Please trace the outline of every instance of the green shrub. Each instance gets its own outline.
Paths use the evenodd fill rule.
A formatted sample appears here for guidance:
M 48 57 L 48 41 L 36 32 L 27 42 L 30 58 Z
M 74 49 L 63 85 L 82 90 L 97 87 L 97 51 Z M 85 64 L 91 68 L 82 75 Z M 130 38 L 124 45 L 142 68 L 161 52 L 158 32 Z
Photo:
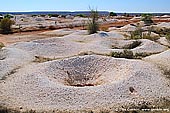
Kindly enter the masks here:
M 1 42 L 0 43 L 0 49 L 4 47 L 6 46 Z
M 166 34 L 166 38 L 169 42 L 170 40 L 170 34 Z
M 44 17 L 47 15 L 44 14 L 42 14 L 38 16 Z
M 133 39 L 142 39 L 142 33 L 143 31 L 140 26 L 137 26 L 136 30 L 135 31 L 131 31 L 130 34 L 130 38 Z
M 145 21 L 143 22 L 147 25 L 151 25 L 153 23 L 152 16 L 151 14 L 142 14 L 142 19 L 140 20 Z
M 99 29 L 99 25 L 97 21 L 98 21 L 98 13 L 97 9 L 96 11 L 92 9 L 91 12 L 90 16 L 91 20 L 89 20 L 88 25 L 88 33 L 91 34 L 97 33 L 97 32 Z
M 49 17 L 58 17 L 60 15 L 56 14 L 48 14 Z
M 160 28 L 156 27 L 157 28 L 154 28 L 152 32 L 159 34 L 160 36 L 164 36 L 166 34 L 166 30 L 165 32 L 164 28 Z
M 151 54 L 144 52 L 140 53 L 135 53 L 133 57 L 137 59 L 140 59 L 147 56 L 151 55 Z
M 86 15 L 82 14 L 77 14 L 76 16 L 82 17 L 86 17 Z
M 114 12 L 110 12 L 109 15 L 110 16 L 116 16 L 118 15 Z
M 112 52 L 111 55 L 112 57 L 121 58 L 134 59 L 140 59 L 147 56 L 152 55 L 150 54 L 145 52 L 139 53 L 133 53 L 131 50 L 125 49 L 124 48 L 123 52 Z
M 30 16 L 32 17 L 36 17 L 38 15 L 34 14 L 32 15 Z
M 35 56 L 35 58 L 34 62 L 42 63 L 45 62 L 54 60 L 56 59 L 42 57 L 40 56 Z
M 152 37 L 152 32 L 154 32 L 154 31 L 153 27 L 149 27 L 147 31 L 145 33 L 144 30 L 139 26 L 138 25 L 135 31 L 131 31 L 130 34 L 130 39 L 148 39 L 153 41 L 157 41 L 155 40 L 159 39 L 159 34 L 158 36 L 154 36 L 154 34 Z
M 167 40 L 170 41 L 170 28 L 154 28 L 153 31 L 154 32 L 158 34 L 162 37 L 166 37 Z
M 148 39 L 153 41 L 157 41 L 155 40 L 159 39 L 159 36 L 151 36 L 151 33 L 148 32 L 148 33 L 142 35 L 142 39 Z
M 0 25 L 0 32 L 4 34 L 7 34 L 11 33 L 12 30 L 11 27 L 14 23 L 14 21 L 13 21 L 8 18 L 5 18 L 1 20 Z
M 120 58 L 125 58 L 132 59 L 133 57 L 133 52 L 129 50 L 125 49 L 125 50 L 122 51 L 124 52 L 112 52 L 111 56 L 113 57 Z
M 153 31 L 163 37 L 166 37 L 167 40 L 170 41 L 170 28 L 162 28 L 160 29 L 158 28 Z

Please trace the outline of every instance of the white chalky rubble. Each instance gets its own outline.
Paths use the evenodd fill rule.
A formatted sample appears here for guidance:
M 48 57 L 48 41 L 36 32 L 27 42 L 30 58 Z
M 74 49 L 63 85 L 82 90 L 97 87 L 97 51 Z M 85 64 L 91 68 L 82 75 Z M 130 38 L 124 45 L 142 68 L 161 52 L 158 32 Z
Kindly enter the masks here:
M 94 52 L 98 52 L 102 54 L 110 53 L 111 51 L 110 45 L 108 46 L 107 44 L 106 46 L 101 44 L 101 42 L 109 40 L 121 40 L 125 38 L 121 35 L 115 32 L 108 32 L 110 33 L 101 32 L 97 34 L 87 35 L 79 35 L 79 33 L 82 34 L 83 32 L 78 31 L 78 34 L 71 34 L 63 37 L 59 37 L 46 39 L 38 40 L 30 42 L 25 42 L 17 43 L 9 46 L 12 47 L 22 49 L 32 54 L 34 54 L 34 56 L 40 56 L 52 58 L 63 58 L 77 55 L 83 52 L 91 51 Z
M 0 76 L 2 80 L 0 80 L 0 106 L 19 110 L 20 111 L 30 110 L 32 109 L 38 112 L 82 112 L 86 111 L 88 112 L 92 111 L 96 112 L 105 111 L 113 111 L 117 108 L 126 107 L 131 107 L 132 104 L 137 106 L 142 103 L 148 103 L 152 105 L 159 105 L 159 100 L 163 98 L 169 100 L 170 98 L 170 80 L 163 75 L 169 71 L 170 71 L 170 56 L 170 52 L 167 47 L 153 41 L 147 39 L 131 40 L 125 40 L 125 37 L 117 32 L 113 31 L 107 32 L 99 32 L 95 34 L 88 35 L 86 30 L 76 30 L 65 29 L 61 30 L 56 30 L 49 32 L 45 32 L 39 35 L 52 35 L 57 36 L 52 38 L 16 43 L 0 49 Z M 141 42 L 129 50 L 135 53 L 140 53 L 157 54 L 144 58 L 140 60 L 108 57 L 103 55 L 107 55 L 114 51 L 120 51 L 137 41 Z M 35 62 L 35 56 L 39 56 L 43 58 L 51 58 L 54 60 L 39 63 Z M 91 53 L 94 55 L 89 55 L 81 56 L 81 53 L 88 54 L 86 53 Z M 99 55 L 95 55 L 93 54 L 101 54 Z
M 165 38 L 167 37 L 159 37 L 161 38 L 157 40 L 160 44 L 170 47 L 170 41 Z
M 4 49 L 0 49 L 0 79 L 2 79 L 2 78 L 7 76 L 8 75 L 13 71 L 18 68 L 24 66 L 22 65 L 28 64 L 28 63 L 33 61 L 34 59 L 34 57 L 28 53 L 22 50 L 13 48 L 2 48 Z
M 120 28 L 121 31 L 130 32 L 131 31 L 135 31 L 137 29 L 136 26 L 133 26 L 129 24 L 127 25 L 126 25 Z
M 159 54 L 149 56 L 143 59 L 145 61 L 147 61 L 157 65 L 159 67 L 166 72 L 170 72 L 170 50 L 166 50 L 168 51 L 165 51 Z
M 39 34 L 41 35 L 54 36 L 61 36 L 68 35 L 76 31 L 69 29 L 58 29 L 60 30 L 47 31 Z
M 155 25 L 156 27 L 161 28 L 170 28 L 170 22 L 163 22 L 157 25 Z
M 153 41 L 146 39 L 140 39 L 138 40 L 142 42 L 141 45 L 131 50 L 134 52 L 137 53 L 146 53 L 150 54 L 159 53 L 164 51 L 168 49 L 168 48 Z
M 53 58 L 64 58 L 72 56 L 79 55 L 80 53 L 93 52 L 91 53 L 104 54 L 102 55 L 110 54 L 113 50 L 114 52 L 114 47 L 116 47 L 120 49 L 120 50 L 124 48 L 123 47 L 129 43 L 135 42 L 130 40 L 125 40 L 124 36 L 118 33 L 113 31 L 109 32 L 100 32 L 95 34 L 89 35 L 85 34 L 85 31 L 75 31 L 75 33 L 72 33 L 62 37 L 60 37 L 38 40 L 30 42 L 25 42 L 17 43 L 9 46 L 12 47 L 22 49 L 29 52 L 35 56 L 39 56 Z M 168 49 L 164 46 L 152 41 L 145 39 L 140 39 L 142 40 L 137 40 L 141 42 L 140 46 L 135 47 L 130 49 L 135 53 L 145 53 L 152 54 L 162 52 Z M 58 30 L 56 33 L 59 34 Z M 55 30 L 54 33 L 55 35 Z
M 23 109 L 32 109 L 37 111 L 65 111 L 70 112 L 93 111 L 98 112 L 104 110 L 114 111 L 116 108 L 120 108 L 122 106 L 127 106 L 133 104 L 138 104 L 144 101 L 150 103 L 160 98 L 164 97 L 164 98 L 168 97 L 170 93 L 170 89 L 167 85 L 169 81 L 165 78 L 163 76 L 160 70 L 153 65 L 142 61 L 136 60 L 118 59 L 109 57 L 93 55 L 87 55 L 89 56 L 75 57 L 63 60 L 56 61 L 52 61 L 35 65 L 25 67 L 13 75 L 13 76 L 6 79 L 5 83 L 0 83 L 1 87 L 1 91 L 0 96 L 1 97 L 0 103 L 8 106 L 12 108 L 16 108 L 21 105 Z M 129 89 L 131 87 L 135 88 L 135 92 L 130 92 Z

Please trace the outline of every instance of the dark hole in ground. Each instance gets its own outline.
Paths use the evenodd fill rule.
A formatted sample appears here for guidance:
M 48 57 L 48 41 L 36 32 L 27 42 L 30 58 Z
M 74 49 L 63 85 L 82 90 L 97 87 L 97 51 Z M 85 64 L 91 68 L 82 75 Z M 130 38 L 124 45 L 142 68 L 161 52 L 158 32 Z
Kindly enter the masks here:
M 92 86 L 96 86 L 93 84 L 74 84 L 76 85 L 70 85 L 72 86 L 79 87 Z

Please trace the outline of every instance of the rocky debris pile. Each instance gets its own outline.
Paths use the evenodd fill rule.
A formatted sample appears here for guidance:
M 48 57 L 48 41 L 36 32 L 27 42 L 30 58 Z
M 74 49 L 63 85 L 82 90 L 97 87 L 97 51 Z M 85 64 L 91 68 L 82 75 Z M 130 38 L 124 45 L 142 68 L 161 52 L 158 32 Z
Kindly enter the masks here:
M 165 51 L 159 54 L 149 56 L 143 59 L 145 61 L 150 62 L 155 64 L 163 70 L 164 70 L 164 72 L 168 74 L 169 73 L 168 77 L 169 75 L 170 77 L 170 50 L 166 50 L 168 51 Z
M 94 34 L 88 35 L 86 30 L 61 29 L 57 30 L 40 33 L 39 36 L 50 36 L 53 38 L 49 38 L 27 42 L 16 43 L 0 49 L 0 98 L 0 107 L 7 107 L 7 109 L 14 109 L 23 112 L 31 110 L 38 112 L 99 112 L 106 111 L 108 112 L 113 111 L 119 108 L 126 108 L 139 107 L 137 108 L 152 106 L 162 106 L 161 101 L 170 101 L 170 83 L 169 79 L 170 71 L 170 52 L 168 46 L 168 41 L 165 37 L 155 41 L 147 39 L 128 40 L 126 37 L 119 32 L 113 31 L 108 32 L 100 31 Z M 142 60 L 130 59 L 125 59 L 126 57 L 122 57 L 114 58 L 113 52 L 122 52 L 131 54 L 132 56 L 137 54 L 142 56 Z M 123 28 L 129 28 L 122 32 L 124 32 L 133 27 L 128 25 Z M 136 58 L 131 56 L 128 58 Z M 132 31 L 133 29 L 128 30 Z
M 34 60 L 34 56 L 30 55 L 30 54 L 22 50 L 13 48 L 4 48 L 0 50 L 0 79 L 4 79 L 7 76 L 12 74 L 19 68 L 33 61 Z
M 81 53 L 85 53 L 91 51 L 92 53 L 101 54 L 105 55 L 108 54 L 116 49 L 122 50 L 123 49 L 129 49 L 135 53 L 142 53 L 153 54 L 161 52 L 167 50 L 167 47 L 166 47 L 155 42 L 147 39 L 141 39 L 136 41 L 141 42 L 141 43 L 137 45 L 134 45 L 135 40 L 124 40 L 124 36 L 118 33 L 113 31 L 107 32 L 100 32 L 95 34 L 89 35 L 80 34 L 79 30 L 76 35 L 76 33 L 70 33 L 74 31 L 72 30 L 56 30 L 58 31 L 47 32 L 47 35 L 51 33 L 55 33 L 52 35 L 61 35 L 65 34 L 67 36 L 61 37 L 51 38 L 47 39 L 43 39 L 35 41 L 27 42 L 15 43 L 17 44 L 10 45 L 10 47 L 15 48 L 21 49 L 35 55 L 35 56 L 39 56 L 53 58 L 63 58 L 78 55 Z M 134 47 L 125 47 L 129 45 Z M 44 34 L 45 36 L 45 31 Z
M 78 54 L 81 49 L 82 48 L 83 48 L 82 44 L 77 43 L 64 40 L 61 38 L 49 38 L 51 39 L 46 39 L 40 40 L 29 42 L 16 43 L 16 44 L 9 46 L 11 47 L 21 49 L 30 53 L 34 55 L 35 56 L 41 56 L 47 58 L 63 58 L 73 56 Z
M 165 46 L 166 46 L 170 47 L 170 41 L 166 39 L 168 38 L 165 37 L 159 37 L 161 38 L 157 40 L 159 43 Z
M 75 57 L 67 59 L 42 63 L 35 65 L 31 65 L 24 68 L 15 73 L 12 77 L 8 77 L 5 83 L 1 82 L 1 93 L 0 94 L 1 98 L 0 103 L 9 107 L 14 108 L 22 107 L 22 111 L 29 109 L 34 110 L 38 112 L 46 111 L 47 112 L 51 111 L 58 112 L 81 112 L 85 111 L 89 112 L 92 111 L 96 112 L 105 111 L 112 111 L 123 106 L 129 106 L 133 104 L 138 105 L 142 102 L 150 103 L 158 105 L 160 103 L 153 103 L 163 97 L 168 99 L 170 88 L 166 84 L 169 82 L 162 74 L 160 70 L 153 65 L 142 61 L 131 60 L 123 59 L 118 59 L 109 57 L 92 55 L 89 56 Z
M 157 25 L 156 26 L 156 27 L 161 28 L 170 28 L 170 21 L 169 23 L 165 22 L 163 22 Z
M 162 52 L 168 49 L 168 48 L 153 41 L 151 41 L 147 39 L 140 39 L 139 41 L 143 42 L 140 44 L 141 45 L 135 48 L 131 50 L 134 52 L 137 53 L 144 53 L 153 54 Z
M 121 31 L 130 32 L 131 31 L 135 31 L 136 30 L 136 26 L 133 26 L 129 24 L 127 25 L 126 25 L 120 28 Z
M 72 33 L 76 31 L 69 29 L 60 29 L 58 30 L 48 31 L 41 33 L 40 34 L 40 35 L 51 36 L 55 36 L 58 37 L 56 36 L 60 37 L 71 34 Z

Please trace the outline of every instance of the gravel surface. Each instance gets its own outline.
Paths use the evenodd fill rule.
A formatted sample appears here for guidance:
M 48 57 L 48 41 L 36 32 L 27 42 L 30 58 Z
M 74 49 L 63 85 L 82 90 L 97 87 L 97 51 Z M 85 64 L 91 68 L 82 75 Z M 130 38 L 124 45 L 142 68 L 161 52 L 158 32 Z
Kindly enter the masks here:
M 0 49 L 0 79 L 5 79 L 3 78 L 15 72 L 16 70 L 17 69 L 28 63 L 33 61 L 34 59 L 34 57 L 26 52 L 22 50 L 13 48 L 2 48 L 4 49 Z
M 86 30 L 78 30 L 62 29 L 60 30 L 56 30 L 39 34 L 39 36 L 52 36 L 52 38 L 16 43 L 0 49 L 0 106 L 18 110 L 18 111 L 35 110 L 38 112 L 86 112 L 84 111 L 90 112 L 113 111 L 117 109 L 146 105 L 159 105 L 161 99 L 170 100 L 170 81 L 169 77 L 170 67 L 170 51 L 162 40 L 158 41 L 162 44 L 146 39 L 134 40 L 125 40 L 125 37 L 119 33 L 114 31 L 106 32 L 101 31 L 95 34 L 88 35 Z M 141 60 L 133 59 L 115 58 L 107 56 L 114 51 L 119 52 L 125 49 L 129 49 L 134 53 L 156 54 L 144 58 Z M 140 42 L 135 45 L 136 41 Z
M 168 99 L 170 92 L 170 88 L 167 84 L 170 82 L 165 78 L 163 77 L 161 71 L 151 64 L 141 61 L 135 60 L 119 59 L 108 57 L 91 55 L 89 56 L 75 57 L 63 60 L 56 61 L 52 61 L 35 65 L 31 65 L 21 69 L 16 73 L 12 76 L 7 78 L 5 81 L 0 83 L 1 87 L 0 99 L 0 103 L 6 106 L 13 108 L 18 108 L 18 106 L 22 107 L 22 110 L 28 109 L 32 109 L 38 111 L 48 111 L 48 110 L 73 112 L 80 111 L 93 111 L 98 112 L 104 110 L 114 111 L 117 108 L 124 106 L 128 106 L 134 104 L 138 105 L 142 102 L 146 102 L 151 103 L 155 100 L 159 99 L 163 97 Z
M 50 36 L 63 36 L 68 35 L 76 31 L 69 29 L 60 29 L 59 30 L 47 31 L 42 33 L 38 33 L 41 35 Z
M 139 41 L 143 42 L 142 43 L 141 45 L 131 50 L 134 52 L 137 53 L 144 53 L 153 54 L 162 52 L 168 49 L 168 48 L 153 41 L 146 39 L 140 39 Z
M 144 60 L 148 62 L 150 62 L 157 65 L 158 66 L 166 72 L 168 73 L 168 71 L 170 75 L 170 50 L 168 50 L 159 54 L 149 56 L 143 59 Z
M 89 35 L 84 35 L 74 34 L 74 33 L 63 37 L 59 37 L 39 40 L 28 42 L 23 42 L 10 45 L 10 47 L 14 48 L 18 48 L 28 52 L 32 54 L 34 54 L 34 56 L 39 56 L 51 58 L 64 58 L 74 56 L 76 56 L 82 53 L 86 53 L 90 52 L 103 55 L 109 55 L 111 52 L 116 51 L 115 49 L 119 49 L 118 51 L 121 51 L 126 48 L 123 48 L 126 46 L 133 43 L 136 40 L 124 40 L 124 36 L 116 32 L 110 31 L 112 32 L 100 32 L 95 34 Z M 153 54 L 162 52 L 168 49 L 167 47 L 146 39 L 140 39 L 142 40 L 137 40 L 142 43 L 141 44 L 134 48 L 130 48 L 132 52 L 136 53 L 140 53 Z M 79 33 L 81 33 L 80 30 Z
M 135 31 L 137 28 L 136 27 L 129 24 L 127 25 L 126 25 L 120 28 L 121 31 L 130 32 L 131 31 Z
M 167 37 L 159 37 L 161 38 L 157 40 L 159 43 L 170 48 L 170 41 L 165 38 Z

